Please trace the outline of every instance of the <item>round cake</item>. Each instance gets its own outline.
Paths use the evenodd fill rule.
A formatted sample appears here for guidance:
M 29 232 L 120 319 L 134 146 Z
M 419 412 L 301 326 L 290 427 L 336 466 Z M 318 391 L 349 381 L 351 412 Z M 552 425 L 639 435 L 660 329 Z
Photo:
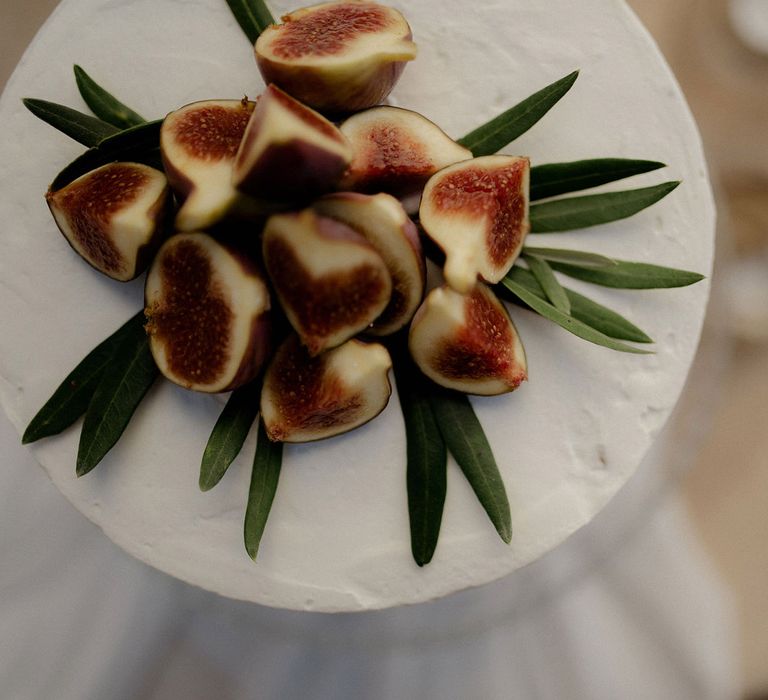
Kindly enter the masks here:
M 341 611 L 370 610 L 429 600 L 497 579 L 542 556 L 592 519 L 634 472 L 667 419 L 681 391 L 698 343 L 709 290 L 707 280 L 679 289 L 634 291 L 609 289 L 569 280 L 568 285 L 626 316 L 654 338 L 653 355 L 624 354 L 589 344 L 530 311 L 515 307 L 510 310 L 527 352 L 529 381 L 510 395 L 471 399 L 498 461 L 511 506 L 513 535 L 509 546 L 500 540 L 456 464 L 449 462 L 447 498 L 439 542 L 431 564 L 419 568 L 411 557 L 405 477 L 405 433 L 396 391 L 384 412 L 367 425 L 342 436 L 285 449 L 279 486 L 256 563 L 245 554 L 242 531 L 256 430 L 218 487 L 204 494 L 198 488 L 200 458 L 223 403 L 215 396 L 192 393 L 159 381 L 144 400 L 119 443 L 90 475 L 76 479 L 77 426 L 30 447 L 61 492 L 116 543 L 138 558 L 174 576 L 226 596 L 297 610 Z M 452 0 L 439 2 L 389 2 L 406 16 L 419 48 L 418 58 L 407 66 L 388 102 L 421 112 L 456 139 L 560 77 L 580 69 L 578 81 L 558 106 L 503 152 L 530 157 L 532 165 L 601 157 L 662 160 L 668 168 L 602 188 L 619 190 L 679 179 L 683 184 L 661 202 L 625 220 L 561 234 L 531 235 L 529 244 L 583 250 L 709 274 L 713 258 L 714 209 L 698 134 L 681 92 L 653 42 L 626 6 L 613 0 L 555 1 L 536 5 L 505 0 L 474 4 Z M 2 96 L 0 114 L 6 135 L 0 147 L 5 167 L 0 174 L 4 248 L 1 264 L 0 400 L 19 433 L 79 359 L 143 306 L 143 279 L 121 285 L 85 266 L 57 230 L 43 199 L 50 181 L 84 149 L 27 113 L 20 98 L 36 97 L 84 109 L 70 69 L 76 63 L 133 109 L 152 120 L 194 100 L 256 97 L 264 88 L 247 39 L 222 0 L 189 5 L 173 0 L 63 0 L 29 48 Z M 297 6 L 277 0 L 269 4 L 276 18 Z

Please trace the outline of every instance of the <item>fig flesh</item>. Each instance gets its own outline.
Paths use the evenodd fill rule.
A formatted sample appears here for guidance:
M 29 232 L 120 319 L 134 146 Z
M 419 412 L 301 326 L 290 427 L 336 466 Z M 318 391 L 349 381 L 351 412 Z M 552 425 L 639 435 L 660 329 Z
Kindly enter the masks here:
M 422 191 L 425 184 L 432 175 L 446 166 L 472 158 L 472 152 L 454 141 L 435 124 L 417 112 L 396 107 L 382 106 L 360 112 L 345 120 L 340 128 L 352 145 L 354 155 L 351 163 L 338 189 L 368 193 L 387 192 L 399 198 L 404 198 Z
M 351 160 L 351 147 L 336 126 L 316 112 L 297 101 L 275 86 L 271 84 L 260 97 L 248 123 L 234 163 L 233 182 L 239 190 L 261 199 L 300 200 L 332 190 Z
M 344 433 L 367 422 L 379 414 L 387 405 L 391 392 L 388 372 L 391 367 L 391 359 L 386 349 L 379 343 L 365 343 L 353 339 L 318 356 L 311 357 L 296 335 L 292 334 L 279 347 L 265 374 L 261 397 L 261 413 L 268 436 L 272 441 L 295 442 L 313 441 Z
M 423 373 L 441 386 L 466 393 L 484 395 L 496 395 L 514 390 L 528 377 L 525 353 L 517 332 L 504 306 L 486 285 L 478 283 L 468 295 L 463 295 L 446 286 L 436 288 L 429 293 L 413 319 L 409 335 L 409 347 L 412 357 Z
M 297 10 L 283 17 L 283 23 L 271 26 L 261 33 L 255 45 L 256 62 L 266 83 L 274 83 L 302 102 L 322 112 L 335 114 L 352 112 L 378 104 L 388 95 L 401 75 L 406 62 L 415 58 L 417 53 L 409 25 L 397 10 L 365 0 L 345 0 L 324 3 Z
M 145 286 L 145 312 L 151 352 L 163 376 L 186 389 L 212 393 L 232 390 L 254 379 L 263 365 L 269 353 L 271 331 L 269 294 L 262 275 L 251 261 L 204 233 L 193 232 L 174 235 L 162 245 L 150 269 Z
M 503 278 L 519 255 L 529 228 L 529 182 L 530 164 L 528 158 L 500 155 L 476 158 L 449 166 L 434 175 L 425 186 L 419 211 L 420 223 L 426 234 L 444 250 L 446 257 L 444 272 L 447 283 L 461 293 L 468 293 L 479 277 L 494 284 Z
M 312 356 L 336 346 L 367 328 L 383 311 L 389 302 L 392 286 L 391 279 L 384 262 L 373 246 L 358 233 L 344 223 L 319 215 L 309 208 L 299 213 L 277 214 L 270 217 L 263 232 L 263 257 L 267 271 L 287 317 Z
M 392 281 L 392 290 L 389 302 L 384 310 L 368 329 L 367 333 L 379 336 L 392 334 L 403 327 L 411 320 L 423 297 L 426 278 L 425 261 L 416 227 L 396 198 L 386 194 L 368 195 L 354 193 L 339 193 L 328 195 L 316 201 L 313 208 L 320 214 L 345 223 L 363 236 L 379 253 L 386 266 Z
M 176 216 L 175 226 L 178 231 L 195 231 L 210 228 L 242 205 L 241 198 L 232 181 L 234 160 L 255 104 L 246 100 L 209 100 L 190 104 L 168 114 L 161 127 L 160 144 L 163 164 L 171 186 L 183 203 Z
M 138 163 L 111 163 L 89 172 L 59 190 L 47 192 L 46 201 L 60 230 L 75 251 L 94 268 L 115 280 L 126 281 L 133 279 L 144 271 L 168 230 L 172 208 L 172 199 L 165 175 L 158 170 Z

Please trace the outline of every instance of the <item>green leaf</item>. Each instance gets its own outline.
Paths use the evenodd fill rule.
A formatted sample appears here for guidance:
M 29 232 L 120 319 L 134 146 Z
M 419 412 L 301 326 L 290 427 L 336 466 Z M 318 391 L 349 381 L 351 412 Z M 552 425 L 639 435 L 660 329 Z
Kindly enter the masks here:
M 143 312 L 140 312 L 97 346 L 74 368 L 32 420 L 25 431 L 22 440 L 23 444 L 31 443 L 43 438 L 58 434 L 74 423 L 86 412 L 88 405 L 115 348 L 121 341 L 122 336 L 134 325 L 139 316 L 143 317 Z
M 494 154 L 524 133 L 540 120 L 570 89 L 578 76 L 578 70 L 544 88 L 463 137 L 458 142 L 470 150 L 475 157 Z
M 612 338 L 642 343 L 652 343 L 653 341 L 645 332 L 616 312 L 574 291 L 564 287 L 571 305 L 571 315 L 578 320 L 600 332 Z M 510 278 L 541 298 L 546 300 L 546 296 L 531 272 L 516 265 L 508 274 Z M 519 298 L 512 295 L 502 285 L 496 285 L 496 291 L 506 298 L 511 297 L 520 303 Z
M 259 421 L 258 439 L 249 491 L 244 527 L 244 537 L 245 547 L 251 559 L 255 560 L 278 485 L 282 462 L 283 442 L 271 442 L 266 433 L 263 421 Z
M 163 120 L 155 120 L 120 132 L 101 141 L 76 159 L 61 171 L 50 186 L 50 191 L 57 191 L 82 175 L 98 167 L 117 161 L 127 161 L 143 163 L 161 169 L 162 165 L 159 148 L 160 131 Z
M 246 35 L 252 45 L 255 43 L 262 31 L 271 25 L 275 24 L 275 20 L 263 0 L 226 0 L 227 4 L 232 12 L 236 20 Z
M 207 444 L 202 459 L 199 480 L 199 488 L 203 491 L 207 491 L 214 487 L 222 478 L 231 464 L 240 452 L 259 410 L 259 401 L 260 383 L 256 382 L 240 388 L 232 392 L 214 427 Z
M 37 117 L 78 142 L 88 147 L 94 146 L 104 139 L 119 132 L 118 128 L 96 117 L 85 114 L 69 107 L 48 101 L 30 98 L 23 98 L 23 103 L 28 110 Z
M 527 254 L 523 256 L 528 265 L 530 270 L 540 285 L 547 298 L 557 309 L 565 314 L 570 314 L 570 302 L 563 288 L 560 284 L 546 260 L 535 255 Z
M 657 161 L 616 158 L 601 158 L 539 165 L 531 168 L 530 175 L 530 200 L 532 201 L 586 189 L 662 168 L 665 164 Z
M 407 471 L 406 475 L 412 556 L 417 564 L 422 567 L 431 561 L 439 538 L 447 486 L 447 450 L 430 404 L 430 384 L 410 360 L 407 350 L 393 353 L 393 362 L 398 393 L 406 431 Z
M 616 265 L 604 268 L 587 268 L 571 264 L 553 262 L 552 267 L 566 275 L 591 283 L 614 288 L 637 289 L 673 288 L 691 285 L 704 279 L 704 275 L 694 272 L 644 263 L 616 260 Z
M 121 130 L 142 124 L 148 121 L 119 101 L 112 95 L 95 82 L 80 66 L 75 65 L 74 70 L 76 82 L 80 93 L 84 101 L 97 117 Z
M 443 391 L 436 387 L 431 398 L 431 406 L 447 447 L 464 474 L 501 538 L 506 543 L 510 542 L 512 534 L 510 507 L 502 478 L 486 436 L 467 396 L 457 392 Z
M 565 314 L 515 280 L 509 274 L 500 282 L 507 289 L 535 311 L 544 317 L 555 322 L 562 327 L 580 338 L 601 346 L 618 351 L 639 354 L 649 354 L 649 351 L 634 347 L 606 335 L 589 326 L 570 315 Z
M 579 229 L 606 223 L 629 217 L 657 202 L 676 188 L 681 183 L 675 181 L 644 188 L 559 199 L 531 205 L 530 210 L 531 233 L 546 233 Z
M 143 328 L 144 320 L 142 313 L 131 319 L 131 324 L 110 358 L 107 366 L 88 406 L 81 434 L 77 459 L 77 475 L 82 476 L 92 470 L 116 443 L 124 431 L 137 407 L 158 375 L 158 371 L 149 349 L 149 340 Z
M 526 246 L 522 250 L 522 254 L 534 255 L 551 262 L 562 262 L 571 263 L 583 267 L 609 267 L 617 264 L 614 259 L 598 254 L 575 250 Z

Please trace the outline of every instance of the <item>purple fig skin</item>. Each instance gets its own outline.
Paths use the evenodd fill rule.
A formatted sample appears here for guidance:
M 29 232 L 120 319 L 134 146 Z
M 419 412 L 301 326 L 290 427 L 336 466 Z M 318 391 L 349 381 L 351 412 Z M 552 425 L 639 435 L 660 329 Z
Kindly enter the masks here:
M 300 201 L 332 190 L 351 161 L 351 147 L 336 126 L 314 111 L 273 85 L 269 85 L 258 101 L 244 134 L 234 165 L 234 184 L 240 191 L 258 198 Z M 265 129 L 269 130 L 268 115 L 271 110 L 287 110 L 303 124 L 292 135 L 287 134 L 288 126 L 285 122 L 279 125 L 280 131 L 252 163 L 248 163 L 252 150 L 259 147 L 259 141 Z
M 58 227 L 73 250 L 94 269 L 117 281 L 126 282 L 134 279 L 144 272 L 170 230 L 174 211 L 171 193 L 165 177 L 161 172 L 142 164 L 130 163 L 111 163 L 87 173 L 61 189 L 47 192 L 46 202 Z M 126 255 L 111 238 L 109 230 L 111 219 L 136 201 L 151 177 L 162 178 L 166 183 L 144 212 L 147 239 Z
M 333 219 L 318 215 L 308 208 L 300 213 L 276 215 L 269 219 L 263 234 L 263 259 L 274 288 L 289 321 L 311 354 L 315 355 L 341 343 L 367 328 L 381 313 L 389 302 L 392 287 L 391 278 L 382 258 L 362 236 L 347 225 Z
M 187 389 L 212 393 L 232 390 L 254 380 L 272 352 L 272 323 L 268 292 L 259 268 L 246 256 L 202 233 L 176 234 L 161 248 L 148 276 L 145 291 L 146 331 L 150 338 L 150 348 L 161 371 L 169 380 Z
M 378 416 L 385 408 L 391 395 L 391 385 L 387 376 L 392 362 L 386 349 L 378 343 L 365 343 L 353 339 L 318 356 L 311 356 L 296 334 L 291 334 L 278 348 L 265 373 L 261 398 L 261 413 L 269 439 L 273 441 L 292 442 L 309 442 L 336 436 L 361 426 Z
M 401 14 L 392 8 L 363 0 L 347 0 L 338 2 L 329 2 L 298 10 L 283 17 L 283 24 L 273 25 L 262 32 L 255 45 L 256 61 L 266 83 L 274 83 L 306 104 L 326 114 L 345 114 L 375 105 L 387 97 L 398 80 L 407 62 L 417 55 L 410 28 Z M 368 39 L 378 34 L 390 37 L 389 47 L 372 40 L 370 50 L 361 53 L 360 47 Z M 328 59 L 319 62 L 318 57 Z

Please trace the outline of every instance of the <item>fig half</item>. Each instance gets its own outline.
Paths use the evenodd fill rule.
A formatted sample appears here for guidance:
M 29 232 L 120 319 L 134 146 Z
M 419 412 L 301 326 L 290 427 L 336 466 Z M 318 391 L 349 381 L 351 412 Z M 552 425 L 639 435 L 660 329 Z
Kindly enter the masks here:
M 367 328 L 383 311 L 389 302 L 392 286 L 390 275 L 380 255 L 361 235 L 345 224 L 330 218 L 320 216 L 310 209 L 297 213 L 272 215 L 268 220 L 263 233 L 263 255 L 266 268 L 287 318 L 312 356 L 336 346 Z
M 46 196 L 47 203 L 60 230 L 75 251 L 94 268 L 117 281 L 127 281 L 135 278 L 145 270 L 169 228 L 172 202 L 167 180 L 163 173 L 146 165 L 135 163 L 111 163 L 89 172 L 57 191 L 49 191 Z
M 283 17 L 283 23 L 271 26 L 261 33 L 255 45 L 256 62 L 266 83 L 274 83 L 302 102 L 325 113 L 346 113 L 370 107 L 382 101 L 390 92 L 399 78 L 406 62 L 415 58 L 417 53 L 409 25 L 397 10 L 365 0 L 345 0 L 324 3 L 297 10 Z
M 329 195 L 316 201 L 313 207 L 320 214 L 345 223 L 363 236 L 379 253 L 386 266 L 392 281 L 391 297 L 385 309 L 366 331 L 371 334 L 380 336 L 392 334 L 404 326 L 411 320 L 423 297 L 426 279 L 425 261 L 417 229 L 397 199 L 387 194 L 367 195 L 355 193 L 338 193 Z
M 434 175 L 425 186 L 419 211 L 420 223 L 425 233 L 442 248 L 446 256 L 444 272 L 447 283 L 459 292 L 468 293 L 479 277 L 491 283 L 499 282 L 509 270 L 520 253 L 529 228 L 529 182 L 530 164 L 528 158 L 501 155 L 476 158 L 449 166 Z
M 388 352 L 381 344 L 351 340 L 318 356 L 311 357 L 296 335 L 291 335 L 279 347 L 265 374 L 261 397 L 261 413 L 268 436 L 273 441 L 304 442 L 322 439 L 346 432 L 367 422 L 379 414 L 387 405 L 391 392 L 388 372 L 392 363 Z
M 338 188 L 366 193 L 387 192 L 401 199 L 420 192 L 429 178 L 436 172 L 449 165 L 472 158 L 472 152 L 454 141 L 435 124 L 417 112 L 396 107 L 382 106 L 363 111 L 345 120 L 340 128 L 353 146 L 353 159 Z
M 275 86 L 271 84 L 260 97 L 248 123 L 234 163 L 233 182 L 238 189 L 252 196 L 264 199 L 300 200 L 331 191 L 349 164 L 352 154 L 351 147 L 336 126 L 316 112 L 302 104 Z
M 527 377 L 527 364 L 524 350 L 517 332 L 504 306 L 486 285 L 476 284 L 469 295 L 463 295 L 446 286 L 436 288 L 429 293 L 413 319 L 409 335 L 409 348 L 414 361 L 426 375 L 439 385 L 469 394 L 494 395 L 515 390 Z
M 151 352 L 165 378 L 188 389 L 205 392 L 220 392 L 232 390 L 254 379 L 263 365 L 270 350 L 270 300 L 266 285 L 258 269 L 246 258 L 206 234 L 194 232 L 174 235 L 160 248 L 147 277 L 145 289 L 145 312 Z
M 255 104 L 246 100 L 209 100 L 190 104 L 168 114 L 161 127 L 160 144 L 163 164 L 171 186 L 183 203 L 177 214 L 175 224 L 178 231 L 195 231 L 209 228 L 220 221 L 238 207 L 241 197 L 232 182 L 234 160 Z

